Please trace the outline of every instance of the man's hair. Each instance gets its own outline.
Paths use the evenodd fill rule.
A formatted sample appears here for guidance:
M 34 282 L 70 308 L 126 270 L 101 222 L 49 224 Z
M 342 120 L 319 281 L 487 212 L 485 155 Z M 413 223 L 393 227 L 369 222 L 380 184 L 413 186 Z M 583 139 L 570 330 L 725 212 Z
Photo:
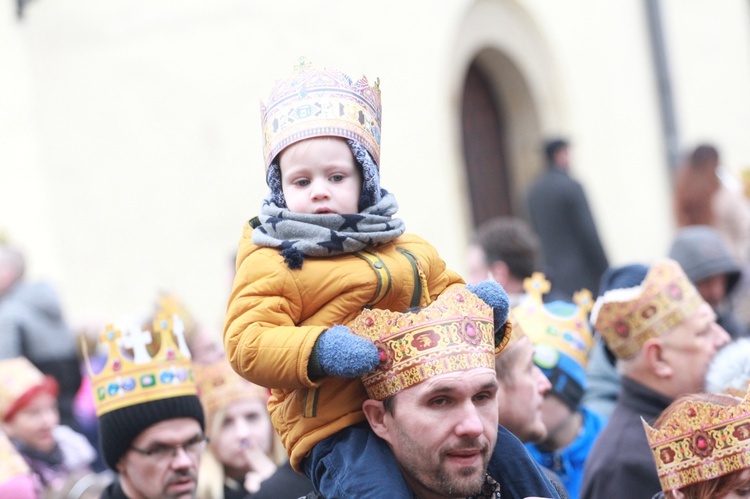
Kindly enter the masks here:
M 557 152 L 569 146 L 569 143 L 563 139 L 558 138 L 546 141 L 544 146 L 545 156 L 548 164 L 554 164 Z
M 486 263 L 489 265 L 496 261 L 502 261 L 506 263 L 512 276 L 516 279 L 521 280 L 532 275 L 537 268 L 540 251 L 540 244 L 537 236 L 526 222 L 516 217 L 495 217 L 484 222 L 478 227 L 472 241 L 481 247 L 484 252 Z
M 382 400 L 384 410 L 386 413 L 392 416 L 395 414 L 396 394 L 394 394 Z
M 513 367 L 518 361 L 521 350 L 517 347 L 517 343 L 514 343 L 511 347 L 505 350 L 495 357 L 495 370 L 498 381 L 500 383 L 505 387 L 513 387 L 515 380 L 513 374 Z

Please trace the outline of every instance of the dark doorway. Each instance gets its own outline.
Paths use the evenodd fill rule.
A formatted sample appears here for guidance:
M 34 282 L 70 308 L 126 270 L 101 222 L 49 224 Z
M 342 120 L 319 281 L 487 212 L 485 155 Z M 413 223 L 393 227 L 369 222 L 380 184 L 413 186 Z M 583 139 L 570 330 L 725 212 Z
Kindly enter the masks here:
M 462 104 L 463 145 L 473 217 L 475 227 L 490 218 L 502 215 L 512 215 L 512 204 L 510 182 L 510 174 L 506 159 L 505 128 L 502 108 L 490 80 L 482 69 L 475 61 L 470 67 L 466 76 Z

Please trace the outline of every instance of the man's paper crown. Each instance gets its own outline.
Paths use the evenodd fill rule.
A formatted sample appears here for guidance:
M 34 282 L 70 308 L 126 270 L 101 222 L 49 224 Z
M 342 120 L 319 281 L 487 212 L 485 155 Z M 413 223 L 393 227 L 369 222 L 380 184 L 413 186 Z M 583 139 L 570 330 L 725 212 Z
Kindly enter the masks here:
M 264 139 L 264 154 L 266 170 L 281 151 L 291 144 L 313 137 L 334 136 L 356 141 L 366 149 L 375 163 L 379 166 L 382 109 L 379 79 L 371 86 L 365 76 L 354 83 L 346 74 L 334 69 L 315 69 L 302 58 L 290 77 L 276 82 L 266 102 L 261 104 L 261 116 Z
M 482 367 L 494 369 L 494 326 L 492 309 L 473 293 L 463 287 L 455 286 L 441 294 L 433 303 L 415 312 L 401 313 L 378 309 L 367 309 L 360 313 L 350 327 L 352 332 L 374 342 L 380 353 L 381 361 L 375 370 L 363 376 L 362 380 L 369 398 L 382 400 L 435 376 L 448 373 Z
M 208 364 L 195 363 L 194 368 L 198 394 L 208 418 L 212 417 L 217 410 L 239 400 L 251 398 L 259 398 L 265 402 L 268 398 L 269 392 L 266 388 L 256 385 L 244 379 L 233 370 L 225 358 L 214 363 Z
M 666 258 L 653 263 L 641 285 L 631 288 L 609 290 L 596 300 L 591 316 L 594 329 L 602 335 L 609 349 L 620 359 L 632 358 L 649 338 L 658 337 L 677 326 L 697 311 L 704 301 L 676 261 Z
M 732 472 L 750 468 L 750 394 L 746 394 L 742 402 L 735 406 L 727 406 L 701 401 L 687 401 L 668 418 L 658 431 L 642 420 L 646 435 L 654 457 L 661 486 L 664 491 L 678 489 L 699 482 L 710 480 Z
M 152 401 L 187 395 L 197 395 L 190 353 L 185 341 L 184 332 L 184 325 L 178 315 L 162 312 L 157 314 L 153 322 L 153 333 L 134 326 L 119 328 L 109 325 L 100 336 L 100 343 L 108 345 L 108 358 L 100 373 L 93 373 L 87 353 L 84 349 L 84 355 L 88 371 L 91 379 L 97 416 L 125 407 Z M 154 342 L 157 334 L 159 338 L 159 346 L 152 358 L 147 347 Z M 125 351 L 133 351 L 131 355 Z

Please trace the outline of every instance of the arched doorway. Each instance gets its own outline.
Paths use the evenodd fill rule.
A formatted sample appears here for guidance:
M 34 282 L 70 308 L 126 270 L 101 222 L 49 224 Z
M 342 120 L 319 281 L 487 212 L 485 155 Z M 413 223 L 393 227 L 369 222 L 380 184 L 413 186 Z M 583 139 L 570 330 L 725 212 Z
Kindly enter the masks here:
M 475 59 L 469 67 L 466 75 L 462 99 L 461 117 L 463 141 L 463 150 L 467 173 L 470 202 L 474 227 L 495 216 L 512 214 L 512 206 L 511 173 L 508 167 L 506 151 L 506 122 L 501 103 L 488 75 Z

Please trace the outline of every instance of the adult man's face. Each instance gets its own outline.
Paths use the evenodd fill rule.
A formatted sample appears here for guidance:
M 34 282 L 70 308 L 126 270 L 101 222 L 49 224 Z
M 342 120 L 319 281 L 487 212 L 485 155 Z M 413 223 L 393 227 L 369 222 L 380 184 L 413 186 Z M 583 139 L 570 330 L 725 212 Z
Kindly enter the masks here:
M 533 362 L 534 348 L 532 343 L 527 336 L 523 336 L 507 351 L 499 355 L 511 355 L 511 362 L 502 365 L 507 366 L 507 371 L 500 374 L 498 396 L 499 423 L 511 432 L 523 442 L 539 442 L 548 434 L 542 418 L 542 405 L 545 393 L 551 389 L 551 384 L 544 374 Z
M 669 395 L 674 397 L 687 393 L 692 393 L 704 391 L 704 378 L 710 363 L 717 351 L 731 340 L 727 332 L 716 323 L 716 316 L 709 303 L 703 303 L 695 313 L 661 338 L 663 358 L 671 367 L 672 384 L 673 390 Z
M 196 493 L 198 468 L 203 447 L 203 434 L 198 422 L 191 418 L 176 418 L 163 421 L 147 428 L 132 442 L 131 447 L 118 463 L 117 468 L 123 490 L 130 499 L 183 498 L 194 498 Z
M 696 288 L 705 301 L 707 301 L 715 310 L 722 302 L 726 295 L 728 279 L 726 274 L 720 274 L 702 279 L 695 284 Z
M 497 439 L 497 380 L 493 370 L 486 368 L 475 369 L 436 376 L 397 394 L 392 412 L 385 411 L 381 402 L 368 400 L 363 407 L 373 430 L 388 442 L 403 471 L 405 479 L 414 493 L 421 498 L 464 497 L 478 493 L 484 481 L 488 462 Z

